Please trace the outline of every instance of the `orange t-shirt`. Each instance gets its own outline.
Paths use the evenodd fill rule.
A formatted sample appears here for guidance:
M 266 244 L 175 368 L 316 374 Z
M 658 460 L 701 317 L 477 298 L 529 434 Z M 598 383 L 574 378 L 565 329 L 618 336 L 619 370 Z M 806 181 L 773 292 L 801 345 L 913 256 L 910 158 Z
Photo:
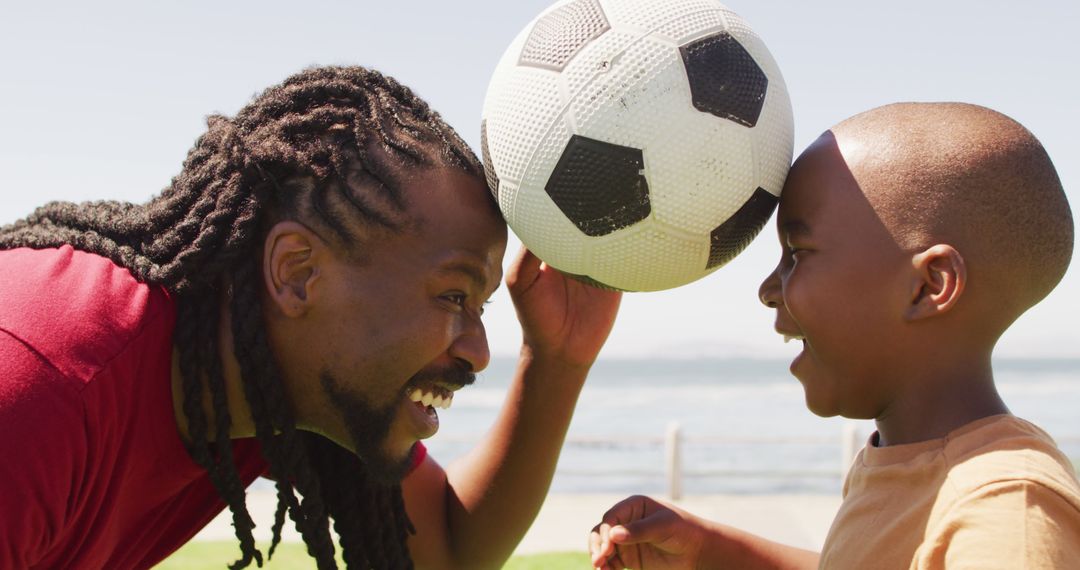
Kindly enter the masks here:
M 1072 465 L 1043 430 L 1012 415 L 998 415 L 972 422 L 941 439 L 881 448 L 868 444 L 857 457 L 844 485 L 844 500 L 828 534 L 822 553 L 820 569 L 929 569 L 950 568 L 991 569 L 1080 568 L 1080 487 Z

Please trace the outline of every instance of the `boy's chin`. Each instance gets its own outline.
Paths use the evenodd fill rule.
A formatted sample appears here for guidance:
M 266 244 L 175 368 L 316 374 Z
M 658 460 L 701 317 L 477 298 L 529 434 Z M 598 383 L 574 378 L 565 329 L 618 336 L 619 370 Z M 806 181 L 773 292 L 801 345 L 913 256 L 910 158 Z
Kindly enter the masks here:
M 820 417 L 827 418 L 834 417 L 842 415 L 842 407 L 833 395 L 825 393 L 821 390 L 819 385 L 800 378 L 802 384 L 804 389 L 804 400 L 806 408 L 812 413 Z
M 806 401 L 806 408 L 812 413 L 820 417 L 826 418 L 835 417 L 841 415 L 838 409 L 834 406 L 829 406 L 819 403 L 814 402 L 807 394 Z

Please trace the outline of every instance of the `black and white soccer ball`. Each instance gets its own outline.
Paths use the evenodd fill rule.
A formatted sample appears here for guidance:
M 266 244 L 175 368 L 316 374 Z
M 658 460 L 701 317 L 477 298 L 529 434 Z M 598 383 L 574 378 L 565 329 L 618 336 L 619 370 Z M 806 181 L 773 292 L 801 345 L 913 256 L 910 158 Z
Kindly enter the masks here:
M 586 281 L 610 288 L 631 291 L 663 290 L 688 283 L 715 271 L 743 250 L 766 223 L 775 207 L 793 155 L 793 123 L 790 101 L 781 73 L 762 41 L 739 16 L 714 0 L 566 0 L 551 6 L 524 28 L 504 54 L 490 82 L 484 105 L 481 144 L 488 182 L 509 225 L 527 247 L 551 266 Z

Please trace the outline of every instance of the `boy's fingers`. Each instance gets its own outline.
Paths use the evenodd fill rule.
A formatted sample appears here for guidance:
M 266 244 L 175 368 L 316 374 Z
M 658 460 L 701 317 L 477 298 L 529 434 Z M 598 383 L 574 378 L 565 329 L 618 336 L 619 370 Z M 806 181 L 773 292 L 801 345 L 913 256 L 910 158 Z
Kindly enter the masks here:
M 619 545 L 629 545 L 642 543 L 653 542 L 670 534 L 670 518 L 661 513 L 657 513 L 635 521 L 612 527 L 608 534 L 609 541 Z
M 592 562 L 594 567 L 598 566 L 600 561 L 604 558 L 601 551 L 602 545 L 602 540 L 599 531 L 595 528 L 589 533 L 588 548 Z
M 604 568 L 608 567 L 607 561 L 615 551 L 614 546 L 608 537 L 611 526 L 606 523 L 601 523 L 593 528 L 589 538 L 589 545 L 591 562 L 594 568 Z
M 630 539 L 630 534 L 625 526 L 620 525 L 612 528 L 609 533 L 610 541 L 626 544 Z
M 593 555 L 592 564 L 597 568 L 622 568 L 626 566 L 620 558 L 616 545 L 628 545 L 647 542 L 663 535 L 659 522 L 663 524 L 664 514 L 670 512 L 665 509 L 658 512 L 653 510 L 661 506 L 650 498 L 643 496 L 632 496 L 616 504 L 603 514 L 602 522 L 592 529 L 599 543 L 598 553 L 602 556 Z
M 622 500 L 611 507 L 602 517 L 603 522 L 613 525 L 644 516 L 646 512 L 655 509 L 655 501 L 646 496 L 635 495 Z

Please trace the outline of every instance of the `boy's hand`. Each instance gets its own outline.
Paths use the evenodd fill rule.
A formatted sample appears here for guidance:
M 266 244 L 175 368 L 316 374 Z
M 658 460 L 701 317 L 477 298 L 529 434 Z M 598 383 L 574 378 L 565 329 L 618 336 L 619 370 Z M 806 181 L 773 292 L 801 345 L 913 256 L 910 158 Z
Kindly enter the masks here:
M 523 343 L 538 358 L 553 359 L 565 365 L 588 368 L 596 358 L 613 326 L 621 298 L 621 293 L 599 289 L 571 278 L 542 262 L 523 246 L 507 273 L 507 284 L 523 329 Z
M 643 496 L 632 496 L 618 503 L 605 513 L 600 524 L 593 528 L 589 540 L 589 548 L 593 567 L 604 570 L 620 570 L 624 568 L 658 570 L 696 568 L 708 532 L 702 520 L 677 508 Z

